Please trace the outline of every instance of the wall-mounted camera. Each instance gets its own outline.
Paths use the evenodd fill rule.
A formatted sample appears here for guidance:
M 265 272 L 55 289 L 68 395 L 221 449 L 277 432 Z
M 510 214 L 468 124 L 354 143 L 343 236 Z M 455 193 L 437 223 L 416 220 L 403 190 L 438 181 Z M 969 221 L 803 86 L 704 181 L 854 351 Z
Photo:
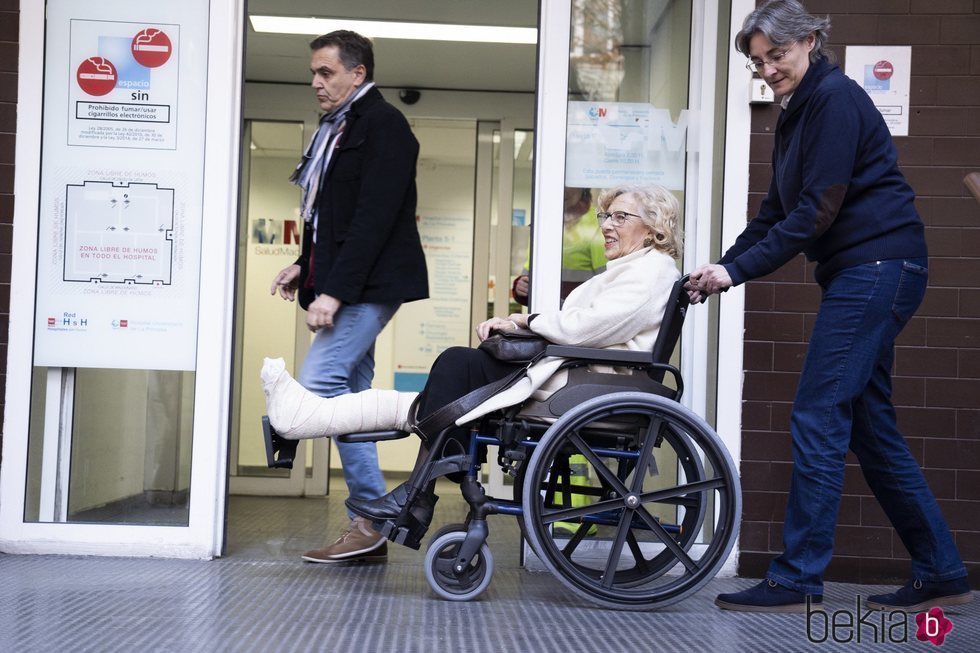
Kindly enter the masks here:
M 407 105 L 414 105 L 419 101 L 421 94 L 418 90 L 412 89 L 403 89 L 399 91 L 399 97 L 402 102 Z

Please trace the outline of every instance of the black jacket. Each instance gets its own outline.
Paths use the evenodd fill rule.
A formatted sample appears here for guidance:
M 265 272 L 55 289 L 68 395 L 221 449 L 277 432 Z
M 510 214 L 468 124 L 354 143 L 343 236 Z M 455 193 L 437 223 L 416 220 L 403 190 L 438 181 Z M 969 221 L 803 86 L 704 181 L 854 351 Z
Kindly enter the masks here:
M 915 208 L 913 191 L 898 168 L 896 148 L 882 116 L 865 91 L 833 65 L 821 60 L 811 64 L 776 125 L 771 185 L 758 213 L 721 260 L 735 285 L 770 273 L 801 252 L 818 263 L 813 275 L 821 285 L 845 268 L 877 260 L 926 257 L 927 251 L 923 224 Z
M 305 225 L 302 253 L 297 262 L 301 267 L 299 301 L 305 309 L 317 294 L 328 294 L 348 304 L 411 301 L 428 297 L 427 269 L 416 222 L 416 168 L 419 146 L 404 116 L 383 98 L 377 88 L 373 88 L 352 104 L 321 184 L 317 200 L 318 214 L 315 252 L 310 222 Z M 314 258 L 312 288 L 308 287 L 310 252 Z

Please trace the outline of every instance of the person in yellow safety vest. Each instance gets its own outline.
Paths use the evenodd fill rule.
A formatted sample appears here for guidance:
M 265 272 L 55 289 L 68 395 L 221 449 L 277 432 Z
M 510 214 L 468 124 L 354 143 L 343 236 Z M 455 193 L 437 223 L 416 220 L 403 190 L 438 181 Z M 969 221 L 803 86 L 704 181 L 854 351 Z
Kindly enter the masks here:
M 606 259 L 604 251 L 604 241 L 592 202 L 592 193 L 590 189 L 566 187 L 564 191 L 564 221 L 562 245 L 561 301 L 575 288 L 605 269 Z M 587 459 L 581 455 L 569 456 L 570 477 L 569 482 L 573 485 L 590 486 L 589 466 Z M 515 279 L 512 288 L 513 298 L 520 304 L 527 307 L 530 289 L 529 265 L 525 262 L 525 268 L 522 274 Z M 556 534 L 573 534 L 579 528 L 579 523 L 555 522 L 554 527 Z M 573 493 L 569 498 L 571 507 L 579 507 L 592 502 L 590 497 Z M 555 503 L 562 505 L 561 493 L 555 493 Z M 592 525 L 587 534 L 594 535 L 597 531 L 597 527 Z
M 604 239 L 595 216 L 595 210 L 592 204 L 592 191 L 588 189 L 566 187 L 564 193 L 564 222 L 562 248 L 561 290 L 560 295 L 561 301 L 576 287 L 590 278 L 605 270 Z M 524 271 L 514 281 L 512 287 L 512 295 L 519 304 L 527 306 L 530 288 L 529 265 L 526 260 Z

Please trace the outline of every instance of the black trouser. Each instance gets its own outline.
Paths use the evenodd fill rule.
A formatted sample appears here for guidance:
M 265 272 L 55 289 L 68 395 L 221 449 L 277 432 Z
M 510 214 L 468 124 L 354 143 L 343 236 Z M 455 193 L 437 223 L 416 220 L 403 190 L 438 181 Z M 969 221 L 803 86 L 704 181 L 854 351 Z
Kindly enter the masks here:
M 434 362 L 421 395 L 417 417 L 420 421 L 436 411 L 478 388 L 511 375 L 526 364 L 499 361 L 480 349 L 468 347 L 453 347 L 444 351 Z M 462 452 L 467 450 L 469 439 L 469 427 L 455 427 L 451 433 L 451 438 L 462 446 Z M 445 454 L 462 453 L 450 450 Z

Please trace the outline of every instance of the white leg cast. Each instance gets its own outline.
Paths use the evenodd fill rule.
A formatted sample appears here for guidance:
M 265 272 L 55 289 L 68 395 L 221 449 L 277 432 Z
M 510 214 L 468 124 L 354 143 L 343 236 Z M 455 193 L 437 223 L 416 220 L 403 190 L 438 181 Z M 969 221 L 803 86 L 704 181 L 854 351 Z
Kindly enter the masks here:
M 359 393 L 347 394 L 331 398 L 322 398 L 308 391 L 292 378 L 285 368 L 284 360 L 266 358 L 261 372 L 261 376 L 267 405 L 267 412 L 271 425 L 280 436 L 287 439 L 305 439 L 379 430 L 409 430 L 409 409 L 418 393 L 371 389 Z

